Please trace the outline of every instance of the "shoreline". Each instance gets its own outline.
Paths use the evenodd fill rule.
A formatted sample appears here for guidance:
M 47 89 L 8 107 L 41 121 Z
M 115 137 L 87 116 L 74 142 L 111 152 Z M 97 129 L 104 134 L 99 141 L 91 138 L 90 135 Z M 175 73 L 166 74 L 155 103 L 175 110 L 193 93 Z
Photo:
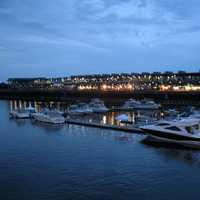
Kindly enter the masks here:
M 159 102 L 165 105 L 193 105 L 200 106 L 200 91 L 192 92 L 178 92 L 170 91 L 166 92 L 160 91 L 140 91 L 128 92 L 106 91 L 81 91 L 75 90 L 53 89 L 0 89 L 0 99 L 5 100 L 21 100 L 56 101 L 61 101 L 88 100 L 94 98 L 98 98 L 103 99 L 107 102 L 117 103 L 122 102 L 130 98 L 134 98 L 138 99 L 149 98 Z

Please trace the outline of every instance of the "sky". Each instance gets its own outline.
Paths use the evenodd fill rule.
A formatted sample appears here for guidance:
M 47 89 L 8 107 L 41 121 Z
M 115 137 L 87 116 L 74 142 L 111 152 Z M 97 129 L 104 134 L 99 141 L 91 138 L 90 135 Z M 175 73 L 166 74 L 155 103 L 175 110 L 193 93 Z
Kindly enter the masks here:
M 200 67 L 200 1 L 198 0 L 55 0 L 0 0 L 0 80 L 5 80 L 10 77 L 33 77 L 40 76 L 55 77 L 82 74 L 105 73 L 113 73 L 167 71 L 176 71 L 180 70 L 193 71 L 199 71 Z

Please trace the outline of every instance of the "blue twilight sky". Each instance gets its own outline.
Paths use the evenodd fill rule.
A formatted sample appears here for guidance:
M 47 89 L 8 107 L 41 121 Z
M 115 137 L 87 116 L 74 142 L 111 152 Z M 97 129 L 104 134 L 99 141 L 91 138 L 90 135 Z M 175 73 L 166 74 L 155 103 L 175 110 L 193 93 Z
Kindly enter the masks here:
M 74 74 L 81 74 L 121 72 L 162 71 L 170 70 L 174 71 L 181 70 L 196 71 L 200 69 L 200 0 L 0 0 L 0 80 L 5 80 L 9 77 L 53 76 L 64 76 Z

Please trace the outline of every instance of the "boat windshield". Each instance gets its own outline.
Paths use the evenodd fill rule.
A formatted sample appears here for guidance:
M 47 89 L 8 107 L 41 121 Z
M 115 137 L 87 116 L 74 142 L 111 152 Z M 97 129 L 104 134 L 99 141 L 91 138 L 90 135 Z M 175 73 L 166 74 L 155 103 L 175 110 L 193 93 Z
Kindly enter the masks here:
M 157 126 L 168 126 L 170 124 L 166 123 L 161 123 L 157 124 Z
M 185 128 L 188 133 L 195 134 L 197 132 L 199 132 L 199 126 L 197 123 L 196 125 L 190 126 L 185 127 Z
M 175 126 L 172 126 L 164 128 L 170 130 L 175 131 L 181 131 L 181 129 Z

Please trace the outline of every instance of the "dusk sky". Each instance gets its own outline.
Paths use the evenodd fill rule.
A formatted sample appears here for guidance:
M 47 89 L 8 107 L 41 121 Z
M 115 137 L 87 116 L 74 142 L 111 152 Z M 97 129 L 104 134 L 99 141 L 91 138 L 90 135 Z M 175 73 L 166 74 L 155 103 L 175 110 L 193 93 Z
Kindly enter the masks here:
M 198 0 L 0 0 L 0 65 L 1 69 L 0 80 L 5 80 L 9 77 L 56 76 L 65 76 L 77 74 L 108 73 L 154 71 L 176 71 L 180 70 L 197 71 L 200 69 L 200 1 Z

